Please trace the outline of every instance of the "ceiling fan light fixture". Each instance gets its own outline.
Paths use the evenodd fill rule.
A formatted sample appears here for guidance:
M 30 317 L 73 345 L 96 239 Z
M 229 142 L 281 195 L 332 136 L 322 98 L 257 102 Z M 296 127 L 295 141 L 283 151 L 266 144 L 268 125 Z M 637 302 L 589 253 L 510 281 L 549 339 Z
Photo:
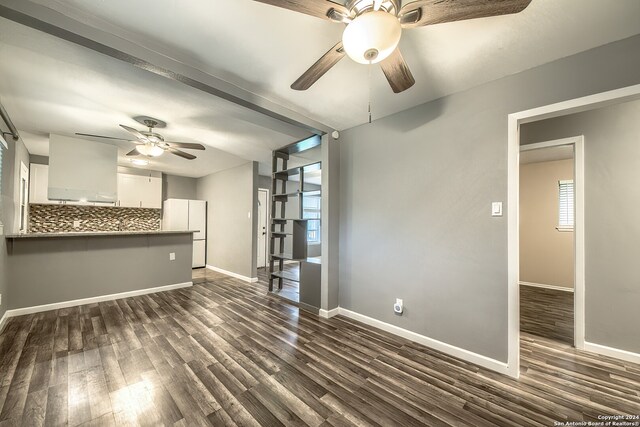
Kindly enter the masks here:
M 136 147 L 136 150 L 141 154 L 150 157 L 157 157 L 163 154 L 164 153 L 164 149 L 163 149 L 157 145 L 149 143 L 145 143 L 147 144 L 141 144 Z
M 133 164 L 137 166 L 148 166 L 149 164 L 149 160 L 143 159 L 130 159 L 130 162 Z
M 402 30 L 401 25 L 396 16 L 384 11 L 370 11 L 357 17 L 350 23 L 346 27 L 343 34 L 343 45 L 346 52 L 350 58 L 357 62 L 362 64 L 377 63 L 387 58 L 395 49 L 400 41 Z

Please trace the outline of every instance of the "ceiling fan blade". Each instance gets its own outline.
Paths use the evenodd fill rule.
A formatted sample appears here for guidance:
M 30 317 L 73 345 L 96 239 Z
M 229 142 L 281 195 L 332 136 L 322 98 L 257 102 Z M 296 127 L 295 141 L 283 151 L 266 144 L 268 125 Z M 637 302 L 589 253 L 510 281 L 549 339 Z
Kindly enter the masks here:
M 291 88 L 295 90 L 307 90 L 330 69 L 346 55 L 341 41 L 326 53 L 301 76 L 291 85 Z
M 169 141 L 165 141 L 165 143 L 172 147 L 177 147 L 187 149 L 201 150 L 205 150 L 205 146 L 201 144 L 197 143 L 174 142 Z
M 493 0 L 489 1 L 467 0 L 419 0 L 407 4 L 402 7 L 398 14 L 399 19 L 403 27 L 407 28 L 486 17 L 518 13 L 525 9 L 531 2 L 531 0 Z
M 171 153 L 184 158 L 190 160 L 196 159 L 196 156 L 193 155 L 177 149 L 170 147 L 169 146 L 168 151 L 171 152 Z
M 140 154 L 137 149 L 134 149 L 132 150 L 125 155 L 127 156 L 135 156 L 140 155 Z
M 350 14 L 348 10 L 344 5 L 328 0 L 253 0 L 258 2 L 263 3 L 316 17 L 342 23 L 341 17 L 349 17 Z
M 399 93 L 410 88 L 415 84 L 415 80 L 399 49 L 397 47 L 391 55 L 380 63 L 382 70 L 386 77 L 394 93 Z
M 121 127 L 134 135 L 139 140 L 145 142 L 149 142 L 148 138 L 143 134 L 137 130 L 128 126 L 127 126 L 120 124 L 120 128 Z
M 75 135 L 82 136 L 90 137 L 95 138 L 99 138 L 115 140 L 130 141 L 129 139 L 118 138 L 114 137 L 104 136 L 91 134 L 79 133 L 75 133 Z

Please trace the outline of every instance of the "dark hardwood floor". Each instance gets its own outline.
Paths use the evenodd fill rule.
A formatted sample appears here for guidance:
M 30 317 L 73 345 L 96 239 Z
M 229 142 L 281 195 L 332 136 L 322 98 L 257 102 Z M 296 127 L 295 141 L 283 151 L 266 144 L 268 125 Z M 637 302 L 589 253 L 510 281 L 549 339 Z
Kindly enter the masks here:
M 557 340 L 573 345 L 574 341 L 574 296 L 572 292 L 522 285 L 520 285 L 520 331 L 539 336 Z
M 209 271 L 196 272 L 195 287 L 13 318 L 0 336 L 0 425 L 170 425 L 183 426 L 214 425 L 286 425 L 341 426 L 347 425 L 428 426 L 553 426 L 555 421 L 596 420 L 599 415 L 640 414 L 640 366 L 575 350 L 568 345 L 524 334 L 522 341 L 522 376 L 518 381 L 486 370 L 406 340 L 341 317 L 324 320 L 266 292 L 262 285 L 249 284 Z
M 274 284 L 274 292 L 275 294 L 294 302 L 299 302 L 299 283 L 289 280 L 283 279 L 283 288 L 280 290 L 277 289 L 277 280 Z M 269 277 L 269 272 L 268 267 L 264 268 L 258 268 L 258 274 L 259 284 L 268 289 Z M 297 263 L 284 264 L 284 271 L 288 273 L 293 274 L 299 277 L 300 264 Z

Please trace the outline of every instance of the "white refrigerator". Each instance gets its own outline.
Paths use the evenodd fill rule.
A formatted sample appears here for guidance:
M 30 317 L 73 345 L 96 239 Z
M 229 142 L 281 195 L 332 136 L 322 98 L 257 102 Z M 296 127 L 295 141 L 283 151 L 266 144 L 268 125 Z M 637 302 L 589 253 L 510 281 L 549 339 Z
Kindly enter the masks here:
M 174 199 L 168 199 L 164 201 L 163 210 L 163 230 L 194 230 L 193 239 L 193 255 L 192 268 L 206 267 L 206 222 L 207 202 L 200 200 Z

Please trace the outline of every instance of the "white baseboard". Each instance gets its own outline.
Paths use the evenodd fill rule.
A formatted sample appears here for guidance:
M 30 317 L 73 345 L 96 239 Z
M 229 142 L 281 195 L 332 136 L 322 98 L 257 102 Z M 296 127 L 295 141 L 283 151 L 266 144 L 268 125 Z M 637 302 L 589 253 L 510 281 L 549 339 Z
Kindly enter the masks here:
M 0 332 L 1 334 L 3 330 L 9 317 L 7 313 L 9 312 L 7 311 L 0 320 Z
M 525 286 L 542 288 L 561 291 L 567 292 L 574 293 L 574 289 L 572 288 L 565 287 L 553 285 L 542 284 L 530 282 L 525 282 L 521 281 L 519 282 L 520 286 Z
M 86 298 L 49 304 L 9 310 L 5 313 L 5 317 L 13 317 L 59 309 L 73 307 L 82 305 L 114 300 L 142 295 L 193 286 L 193 282 L 186 282 L 176 284 L 125 292 L 100 296 Z
M 634 363 L 640 364 L 640 354 L 628 351 L 605 346 L 598 344 L 588 342 L 584 341 L 584 350 L 603 355 L 612 357 Z
M 319 316 L 324 318 L 327 319 L 335 316 L 339 314 L 340 308 L 339 307 L 329 310 L 319 309 Z
M 242 280 L 246 282 L 253 283 L 258 282 L 258 277 L 252 278 L 245 276 L 229 271 L 210 265 L 206 265 L 206 268 L 226 275 Z
M 418 343 L 441 352 L 475 364 L 499 373 L 512 376 L 507 363 L 496 360 L 464 349 L 430 338 L 419 334 L 379 320 L 339 307 L 339 314 L 349 318 L 391 333 Z

